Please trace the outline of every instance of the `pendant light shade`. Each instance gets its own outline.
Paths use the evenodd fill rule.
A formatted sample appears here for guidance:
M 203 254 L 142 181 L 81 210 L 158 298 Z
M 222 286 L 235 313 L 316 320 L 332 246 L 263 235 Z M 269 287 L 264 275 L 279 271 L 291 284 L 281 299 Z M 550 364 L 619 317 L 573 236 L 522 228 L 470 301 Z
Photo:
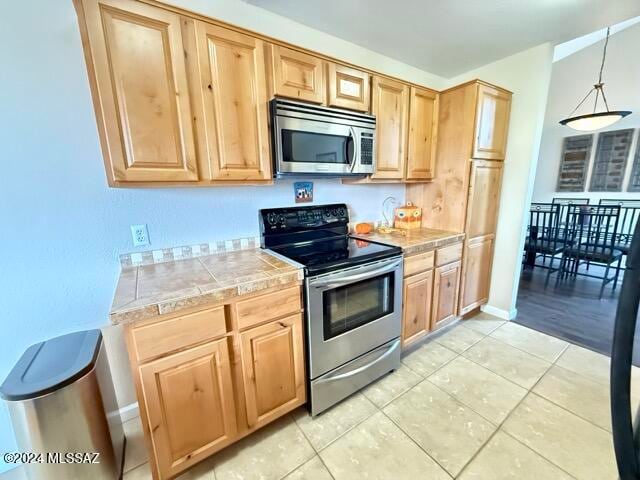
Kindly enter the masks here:
M 591 131 L 600 129 L 612 125 L 633 112 L 627 110 L 611 111 L 609 109 L 604 90 L 604 85 L 602 78 L 610 32 L 610 27 L 607 31 L 598 81 L 566 119 L 561 120 L 559 123 L 579 131 Z M 595 91 L 595 100 L 593 113 L 575 116 L 572 116 L 585 102 Z M 606 110 L 597 112 L 599 97 L 601 96 Z
M 568 118 L 558 122 L 575 130 L 582 131 L 591 131 L 601 129 L 613 124 L 631 113 L 631 111 L 607 111 L 605 112 L 595 113 Z

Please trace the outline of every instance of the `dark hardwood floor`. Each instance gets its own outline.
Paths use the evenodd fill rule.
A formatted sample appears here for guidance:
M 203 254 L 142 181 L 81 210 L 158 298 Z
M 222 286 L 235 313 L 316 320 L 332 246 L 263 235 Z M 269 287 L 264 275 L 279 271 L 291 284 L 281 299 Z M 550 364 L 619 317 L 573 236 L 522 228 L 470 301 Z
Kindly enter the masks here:
M 612 293 L 612 283 L 607 285 L 603 298 L 598 299 L 601 282 L 598 280 L 579 276 L 574 279 L 566 279 L 556 286 L 556 273 L 552 274 L 548 286 L 545 287 L 547 271 L 541 268 L 525 268 L 522 273 L 517 302 L 518 315 L 514 321 L 520 324 L 610 356 L 617 301 L 623 275 L 622 271 L 616 293 Z M 640 334 L 636 332 L 636 348 L 634 354 L 634 364 L 640 366 Z M 598 267 L 591 266 L 592 273 Z

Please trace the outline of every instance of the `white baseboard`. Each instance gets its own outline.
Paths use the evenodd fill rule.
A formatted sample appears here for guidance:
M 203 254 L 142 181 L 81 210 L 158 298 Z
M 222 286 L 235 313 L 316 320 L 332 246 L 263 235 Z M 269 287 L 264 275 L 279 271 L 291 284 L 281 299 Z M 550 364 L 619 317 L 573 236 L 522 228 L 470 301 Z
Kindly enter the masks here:
M 121 408 L 118 410 L 111 412 L 106 416 L 110 419 L 114 416 L 120 417 L 121 423 L 124 423 L 139 416 L 139 411 L 138 404 L 139 403 L 135 402 L 131 404 Z
M 517 309 L 515 308 L 509 311 L 498 308 L 488 304 L 481 306 L 481 311 L 497 317 L 508 321 L 514 319 L 517 315 Z

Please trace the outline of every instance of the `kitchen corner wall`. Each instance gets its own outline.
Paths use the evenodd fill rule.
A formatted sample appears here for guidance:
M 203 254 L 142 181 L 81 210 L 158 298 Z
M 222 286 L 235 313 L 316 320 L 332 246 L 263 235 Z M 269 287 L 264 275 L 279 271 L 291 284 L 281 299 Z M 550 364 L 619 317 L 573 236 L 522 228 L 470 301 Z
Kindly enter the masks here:
M 549 44 L 543 44 L 451 79 L 450 87 L 475 78 L 479 78 L 503 87 L 513 92 L 512 105 L 503 179 L 489 301 L 483 310 L 510 320 L 516 316 L 516 300 L 521 268 L 521 259 L 526 227 L 525 214 L 531 199 L 551 74 L 553 47 Z

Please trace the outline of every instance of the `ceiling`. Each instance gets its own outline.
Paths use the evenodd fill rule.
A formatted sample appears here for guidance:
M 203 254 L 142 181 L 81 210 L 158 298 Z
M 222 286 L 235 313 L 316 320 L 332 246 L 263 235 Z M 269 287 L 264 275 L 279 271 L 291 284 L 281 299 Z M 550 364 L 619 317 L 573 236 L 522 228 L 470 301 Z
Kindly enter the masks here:
M 636 16 L 640 15 L 640 0 L 366 0 L 331 0 L 311 1 L 289 0 L 243 0 L 249 3 L 261 7 L 309 26 L 445 78 L 449 78 L 548 41 L 555 45 Z

